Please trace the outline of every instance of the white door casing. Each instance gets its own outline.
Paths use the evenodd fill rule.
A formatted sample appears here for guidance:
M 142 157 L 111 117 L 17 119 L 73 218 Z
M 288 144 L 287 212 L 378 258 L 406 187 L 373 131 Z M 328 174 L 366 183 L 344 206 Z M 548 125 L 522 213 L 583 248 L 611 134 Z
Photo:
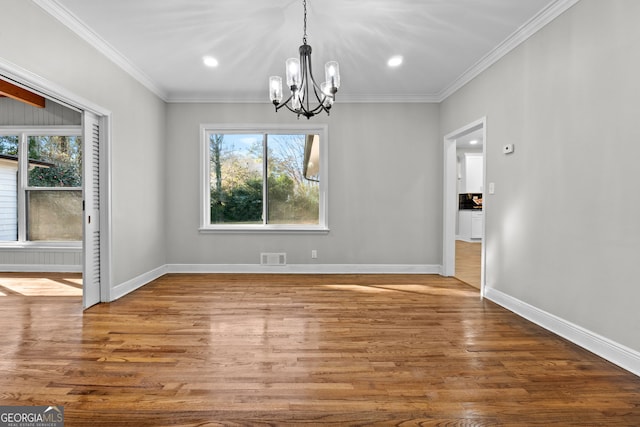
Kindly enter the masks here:
M 486 193 L 486 151 L 487 147 L 486 130 L 486 116 L 448 134 L 444 138 L 444 175 L 443 180 L 444 184 L 443 205 L 443 255 L 442 276 L 451 276 L 455 275 L 455 228 L 458 198 L 457 193 L 457 172 L 456 149 L 456 139 L 476 130 L 482 129 L 483 135 L 483 171 L 482 188 Z M 484 298 L 486 271 L 485 273 L 486 227 L 486 219 L 487 197 L 483 198 L 483 204 L 482 245 L 481 254 L 481 284 L 480 295 Z

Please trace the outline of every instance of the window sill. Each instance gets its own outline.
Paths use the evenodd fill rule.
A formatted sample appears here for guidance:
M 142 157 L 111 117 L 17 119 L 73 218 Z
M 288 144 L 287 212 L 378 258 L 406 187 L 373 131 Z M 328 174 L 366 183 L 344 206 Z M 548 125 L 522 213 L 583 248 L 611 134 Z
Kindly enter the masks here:
M 15 250 L 23 250 L 27 251 L 31 250 L 38 251 L 62 251 L 60 250 L 76 251 L 82 249 L 82 242 L 12 242 L 0 242 L 0 250 L 4 250 L 8 249 Z
M 329 227 L 319 226 L 314 227 L 304 226 L 297 227 L 293 226 L 263 225 L 230 225 L 226 226 L 199 227 L 199 233 L 204 234 L 329 234 Z

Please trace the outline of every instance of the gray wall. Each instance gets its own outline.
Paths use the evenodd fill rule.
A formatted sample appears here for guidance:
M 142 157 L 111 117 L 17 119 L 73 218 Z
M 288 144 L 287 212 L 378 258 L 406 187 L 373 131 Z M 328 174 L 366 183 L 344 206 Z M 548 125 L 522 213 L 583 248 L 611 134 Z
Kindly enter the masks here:
M 287 251 L 287 264 L 388 264 L 441 265 L 442 251 L 442 148 L 438 141 L 438 106 L 434 104 L 340 104 L 335 106 L 330 117 L 318 116 L 313 123 L 329 123 L 329 235 L 253 234 L 199 234 L 199 125 L 205 123 L 301 123 L 291 114 L 283 110 L 276 114 L 269 103 L 261 104 L 170 104 L 168 108 L 167 131 L 167 176 L 168 262 L 174 264 L 258 264 L 260 251 Z M 311 249 L 318 250 L 318 260 L 310 260 Z
M 164 193 L 162 184 L 164 179 L 164 131 L 165 103 L 109 60 L 32 2 L 21 0 L 0 0 L 0 8 L 3 12 L 3 21 L 0 27 L 0 57 L 37 75 L 68 91 L 112 112 L 112 175 L 113 285 L 118 285 L 165 264 L 165 240 Z
M 640 92 L 640 26 L 636 25 L 640 12 L 640 3 L 636 0 L 582 0 L 519 47 L 441 104 L 441 135 L 446 134 L 482 116 L 487 116 L 487 182 L 495 182 L 495 195 L 488 195 L 486 207 L 487 288 L 495 289 L 631 348 L 640 351 L 640 291 L 637 268 L 640 251 L 640 199 L 637 195 L 637 174 L 640 157 L 640 104 L 637 99 Z M 515 143 L 515 153 L 508 155 L 501 154 L 501 144 Z

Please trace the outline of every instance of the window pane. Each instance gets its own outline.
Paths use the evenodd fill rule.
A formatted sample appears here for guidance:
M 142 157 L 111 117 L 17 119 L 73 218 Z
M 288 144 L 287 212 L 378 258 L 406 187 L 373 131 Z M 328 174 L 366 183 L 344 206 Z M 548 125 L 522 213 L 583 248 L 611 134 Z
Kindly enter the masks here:
M 27 192 L 27 214 L 28 240 L 35 241 L 82 241 L 82 190 L 61 191 L 31 190 Z
M 319 224 L 319 178 L 318 174 L 319 166 L 319 135 L 291 134 L 293 135 L 269 135 L 267 144 L 268 148 L 268 160 L 267 164 L 268 178 L 267 192 L 268 208 L 268 224 Z
M 82 172 L 81 168 L 82 154 L 81 138 L 76 136 L 30 136 L 28 140 L 29 144 L 29 162 L 28 185 L 34 187 L 82 187 Z
M 210 176 L 210 202 L 211 224 L 263 224 L 263 134 L 209 134 Z
M 18 194 L 17 190 L 18 156 L 18 136 L 10 136 L 0 135 L 0 241 L 16 241 L 18 238 L 18 219 L 17 204 Z

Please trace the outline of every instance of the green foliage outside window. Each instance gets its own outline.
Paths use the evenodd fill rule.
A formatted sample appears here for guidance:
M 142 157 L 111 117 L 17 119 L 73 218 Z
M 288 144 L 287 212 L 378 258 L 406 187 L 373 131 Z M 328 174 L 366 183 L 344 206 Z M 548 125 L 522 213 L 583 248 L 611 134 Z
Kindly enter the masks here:
M 32 164 L 28 175 L 29 186 L 38 187 L 80 187 L 82 183 L 81 159 L 82 157 L 80 137 L 66 136 L 29 136 L 29 159 Z M 43 166 L 34 161 L 45 163 Z
M 317 181 L 311 181 L 303 177 L 303 161 L 306 135 L 234 135 L 212 134 L 209 138 L 210 172 L 210 216 L 211 224 L 260 224 L 264 222 L 272 224 L 317 224 L 319 219 L 319 186 Z M 266 196 L 263 192 L 263 179 L 265 166 L 267 175 Z M 267 221 L 263 220 L 264 203 L 267 203 Z M 267 150 L 264 149 L 263 143 L 267 143 Z M 266 165 L 263 159 L 266 152 Z

